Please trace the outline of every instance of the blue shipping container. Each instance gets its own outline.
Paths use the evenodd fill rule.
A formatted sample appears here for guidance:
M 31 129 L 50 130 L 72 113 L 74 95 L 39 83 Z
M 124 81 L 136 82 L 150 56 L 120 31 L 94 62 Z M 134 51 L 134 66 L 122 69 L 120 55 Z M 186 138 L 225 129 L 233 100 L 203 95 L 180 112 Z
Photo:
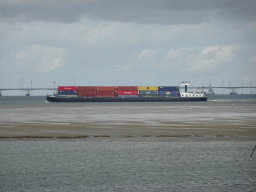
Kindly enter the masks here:
M 139 95 L 139 97 L 157 97 L 159 95 L 155 94 L 147 94 L 149 95 L 146 94 L 144 95 Z
M 179 91 L 179 86 L 159 86 L 158 89 L 160 91 Z
M 78 91 L 58 91 L 58 94 L 61 95 L 78 95 Z
M 139 95 L 157 95 L 158 91 L 139 91 Z
M 180 97 L 180 94 L 168 94 L 170 95 L 166 94 L 160 94 L 162 95 L 158 95 L 158 97 Z
M 159 91 L 159 95 L 168 95 L 179 94 L 179 91 Z

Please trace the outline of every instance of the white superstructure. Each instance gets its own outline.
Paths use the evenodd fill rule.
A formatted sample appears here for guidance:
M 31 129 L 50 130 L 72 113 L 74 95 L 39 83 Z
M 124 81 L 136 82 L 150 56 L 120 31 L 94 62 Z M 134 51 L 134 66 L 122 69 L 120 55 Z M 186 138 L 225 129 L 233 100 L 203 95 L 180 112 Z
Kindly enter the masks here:
M 183 97 L 189 97 L 193 98 L 198 97 L 206 97 L 206 93 L 204 92 L 187 92 L 187 86 L 190 85 L 192 86 L 192 81 L 184 81 L 180 84 L 183 85 L 185 85 L 185 92 L 180 92 L 180 96 Z
M 183 97 L 205 97 L 206 96 L 205 92 L 180 92 L 180 96 Z

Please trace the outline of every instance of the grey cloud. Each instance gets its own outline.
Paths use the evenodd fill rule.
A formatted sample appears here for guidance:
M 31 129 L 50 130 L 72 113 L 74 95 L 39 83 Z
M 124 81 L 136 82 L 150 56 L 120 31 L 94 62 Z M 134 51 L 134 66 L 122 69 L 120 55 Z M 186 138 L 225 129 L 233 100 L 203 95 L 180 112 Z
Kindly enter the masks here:
M 125 22 L 134 22 L 144 24 L 192 24 L 206 22 L 210 16 L 218 19 L 220 18 L 228 20 L 243 21 L 254 21 L 255 19 L 256 2 L 251 0 L 244 1 L 216 0 L 211 1 L 199 0 L 176 0 L 172 1 L 166 0 L 129 0 L 125 1 L 115 0 L 97 0 L 93 1 L 56 1 L 53 3 L 44 3 L 41 1 L 37 1 L 38 3 L 25 2 L 10 6 L 8 4 L 0 5 L 0 15 L 5 18 L 14 17 L 18 18 L 22 14 L 28 21 L 35 20 L 40 20 L 54 22 L 61 22 L 65 23 L 76 22 L 80 20 L 80 18 L 84 16 L 96 18 L 110 20 Z
M 217 56 L 215 56 L 215 52 L 214 51 L 210 51 L 212 52 L 209 52 L 202 57 L 202 59 L 207 60 L 213 59 Z
M 54 4 L 54 5 L 51 4 L 43 5 L 27 4 L 25 3 L 21 5 L 9 6 L 0 6 L 0 12 L 2 17 L 7 18 L 11 18 L 15 17 L 19 21 L 25 21 L 29 22 L 34 20 L 45 21 L 55 22 L 66 23 L 75 22 L 79 20 L 82 14 L 83 16 L 84 12 L 85 11 L 81 9 L 83 8 L 78 6 L 78 8 L 75 4 L 69 3 L 63 3 L 59 5 Z M 26 18 L 26 20 L 23 19 Z

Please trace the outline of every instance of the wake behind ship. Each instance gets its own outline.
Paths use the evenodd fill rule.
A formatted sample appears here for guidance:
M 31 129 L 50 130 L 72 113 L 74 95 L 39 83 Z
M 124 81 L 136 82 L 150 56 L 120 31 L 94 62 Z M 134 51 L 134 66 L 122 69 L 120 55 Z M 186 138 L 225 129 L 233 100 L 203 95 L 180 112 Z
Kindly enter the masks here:
M 187 92 L 187 87 L 188 83 L 184 83 L 181 85 L 185 85 L 185 92 L 180 92 L 179 86 L 58 86 L 58 95 L 54 96 L 47 96 L 47 101 L 56 102 L 173 102 L 196 101 L 207 101 L 207 98 L 204 92 Z

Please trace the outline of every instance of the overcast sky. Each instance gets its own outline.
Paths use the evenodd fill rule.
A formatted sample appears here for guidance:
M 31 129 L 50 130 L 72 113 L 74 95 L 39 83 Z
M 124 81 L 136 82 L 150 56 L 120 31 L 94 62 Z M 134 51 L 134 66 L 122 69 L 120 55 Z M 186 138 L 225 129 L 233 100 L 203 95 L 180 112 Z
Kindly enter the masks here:
M 250 0 L 154 0 L 21 0 L 0 0 L 0 88 L 10 88 L 31 87 L 31 80 L 33 87 L 53 88 L 55 80 L 56 86 L 71 85 L 83 86 L 100 85 L 118 85 L 155 86 L 180 85 L 181 81 L 192 80 L 194 86 L 208 86 L 209 82 L 214 86 L 229 86 L 242 86 L 256 85 L 256 0 Z M 3 95 L 20 95 L 20 91 L 2 92 Z M 34 95 L 43 93 L 34 91 Z M 222 90 L 214 90 L 218 93 Z M 52 94 L 52 90 L 46 93 Z

